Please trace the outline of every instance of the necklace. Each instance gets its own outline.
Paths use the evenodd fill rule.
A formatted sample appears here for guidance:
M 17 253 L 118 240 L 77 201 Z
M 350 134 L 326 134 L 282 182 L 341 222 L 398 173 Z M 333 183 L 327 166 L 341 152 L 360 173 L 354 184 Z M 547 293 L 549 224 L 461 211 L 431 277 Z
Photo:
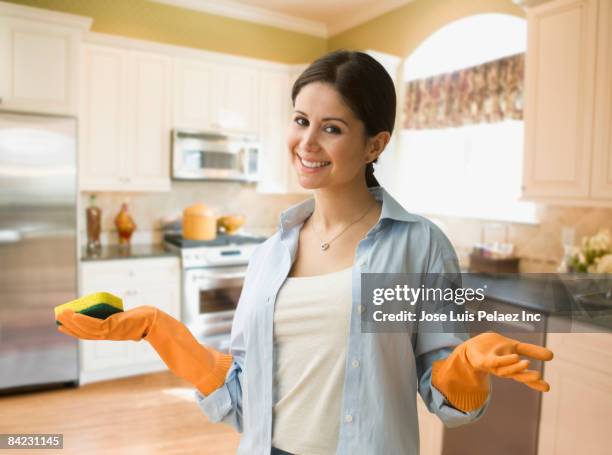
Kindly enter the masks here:
M 376 202 L 373 203 L 359 218 L 352 222 L 348 225 L 338 234 L 328 241 L 323 241 L 320 236 L 315 227 L 313 222 L 312 226 L 315 233 L 319 239 L 320 243 L 320 247 L 323 252 L 329 249 L 331 243 L 341 235 L 353 225 L 362 220 L 371 210 L 376 204 Z

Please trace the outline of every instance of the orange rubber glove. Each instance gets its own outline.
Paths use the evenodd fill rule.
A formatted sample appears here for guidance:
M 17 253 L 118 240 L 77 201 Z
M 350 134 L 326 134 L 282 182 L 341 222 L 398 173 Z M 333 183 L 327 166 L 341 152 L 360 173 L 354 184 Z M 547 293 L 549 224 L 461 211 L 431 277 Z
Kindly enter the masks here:
M 224 384 L 226 374 L 232 363 L 232 356 L 201 345 L 183 324 L 166 313 L 153 306 L 144 305 L 127 311 L 113 314 L 105 319 L 99 319 L 76 313 L 69 309 L 65 310 L 56 317 L 61 324 L 57 330 L 74 337 L 92 340 L 131 340 L 138 341 L 144 338 L 149 342 L 172 372 L 191 383 L 206 396 Z
M 518 355 L 523 355 L 539 360 L 547 361 L 553 359 L 553 352 L 544 347 L 518 341 L 493 332 L 487 332 L 478 335 L 458 345 L 447 358 L 435 361 L 432 366 L 432 383 L 454 407 L 465 412 L 469 412 L 479 408 L 486 402 L 489 390 L 488 374 L 509 378 L 521 382 L 534 389 L 543 392 L 549 391 L 550 387 L 541 377 L 540 372 L 535 370 L 527 370 L 530 360 L 521 360 Z

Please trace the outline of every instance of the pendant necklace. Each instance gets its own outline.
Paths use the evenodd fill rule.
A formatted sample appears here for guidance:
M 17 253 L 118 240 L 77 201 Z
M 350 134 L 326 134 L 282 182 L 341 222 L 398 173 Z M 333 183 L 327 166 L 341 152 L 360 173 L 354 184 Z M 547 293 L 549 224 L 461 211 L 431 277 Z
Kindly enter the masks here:
M 323 252 L 329 249 L 331 243 L 346 231 L 350 227 L 360 221 L 370 212 L 373 207 L 377 205 L 375 201 L 374 204 L 367 209 L 358 219 L 352 222 L 348 225 L 338 234 L 331 239 L 327 241 L 323 241 L 320 236 L 313 224 L 312 226 L 315 233 L 319 239 L 320 243 L 320 247 Z

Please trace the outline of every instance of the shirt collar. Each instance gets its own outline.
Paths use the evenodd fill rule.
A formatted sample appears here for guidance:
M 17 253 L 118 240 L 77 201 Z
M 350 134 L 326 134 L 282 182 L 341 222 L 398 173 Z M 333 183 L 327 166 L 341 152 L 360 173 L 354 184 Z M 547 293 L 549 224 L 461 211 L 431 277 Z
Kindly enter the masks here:
M 382 208 L 379 222 L 384 219 L 389 219 L 407 222 L 414 222 L 419 221 L 418 216 L 410 213 L 403 208 L 382 186 L 370 187 L 367 189 L 374 197 L 378 201 L 382 201 Z M 313 213 L 315 204 L 314 197 L 299 204 L 292 206 L 281 213 L 280 220 L 280 226 L 281 234 L 298 225 L 303 224 L 306 219 Z

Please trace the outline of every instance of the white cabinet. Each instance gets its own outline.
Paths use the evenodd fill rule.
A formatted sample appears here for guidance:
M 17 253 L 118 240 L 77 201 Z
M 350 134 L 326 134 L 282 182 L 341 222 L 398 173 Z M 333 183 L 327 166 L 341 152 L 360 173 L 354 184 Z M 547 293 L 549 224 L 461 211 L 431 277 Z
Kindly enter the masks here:
M 261 71 L 261 86 L 259 103 L 261 111 L 260 139 L 261 147 L 261 156 L 259 162 L 259 182 L 256 190 L 263 193 L 286 193 L 289 188 L 291 165 L 290 157 L 286 142 L 286 133 L 290 118 L 290 77 L 288 72 L 280 71 Z
M 78 48 L 82 31 L 90 27 L 91 19 L 56 13 L 4 3 L 0 3 L 0 109 L 69 115 L 75 115 L 77 108 L 77 88 L 79 55 Z
M 175 62 L 176 84 L 174 88 L 175 98 L 175 107 L 174 124 L 175 128 L 192 129 L 200 131 L 216 131 L 246 133 L 257 133 L 260 119 L 259 102 L 259 75 L 257 70 L 246 65 L 216 62 L 193 58 L 177 58 Z
M 594 455 L 611 453 L 612 437 L 610 430 L 610 418 L 612 411 L 612 333 L 559 333 L 548 334 L 547 345 L 555 354 L 555 358 L 545 364 L 544 377 L 552 388 L 549 392 L 542 395 L 538 455 L 573 455 L 579 453 Z
M 292 112 L 291 91 L 293 84 L 303 69 L 305 65 L 294 65 L 288 69 L 268 70 L 262 70 L 260 74 L 261 87 L 259 103 L 261 111 L 261 121 L 259 133 L 262 153 L 260 161 L 260 178 L 257 189 L 260 193 L 306 193 L 310 192 L 299 185 L 296 172 L 293 166 L 291 154 L 287 145 L 287 130 L 292 120 Z
M 612 1 L 600 1 L 598 32 L 596 87 L 594 141 L 592 174 L 591 191 L 591 197 L 598 199 L 605 199 L 612 200 Z
M 442 455 L 442 449 L 444 426 L 439 417 L 428 410 L 419 394 L 417 397 L 417 406 L 420 441 L 420 455 Z
M 545 202 L 590 205 L 612 205 L 611 162 L 612 151 L 610 136 L 610 59 L 610 29 L 612 22 L 609 0 L 555 0 L 528 9 L 528 47 L 526 63 L 525 106 L 524 114 L 525 128 L 525 147 L 523 193 L 523 199 Z
M 174 120 L 174 128 L 191 129 L 198 131 L 205 131 L 213 129 L 212 124 L 212 80 L 213 66 L 206 62 L 193 59 L 175 59 L 175 78 L 174 97 L 175 101 Z
M 92 191 L 166 191 L 170 189 L 170 139 L 172 107 L 172 62 L 168 56 L 114 47 L 86 44 L 83 48 L 82 100 L 80 110 L 81 123 L 80 136 L 80 189 Z
M 215 63 L 213 67 L 212 78 L 212 107 L 211 124 L 214 129 L 250 133 L 257 133 L 259 125 L 259 75 L 256 69 L 230 64 Z
M 178 258 L 133 259 L 87 262 L 81 263 L 81 295 L 102 291 L 110 292 L 122 298 L 125 310 L 144 305 L 152 305 L 180 320 L 180 270 Z M 162 370 L 166 368 L 163 362 L 147 342 L 92 340 L 80 340 L 80 384 Z

